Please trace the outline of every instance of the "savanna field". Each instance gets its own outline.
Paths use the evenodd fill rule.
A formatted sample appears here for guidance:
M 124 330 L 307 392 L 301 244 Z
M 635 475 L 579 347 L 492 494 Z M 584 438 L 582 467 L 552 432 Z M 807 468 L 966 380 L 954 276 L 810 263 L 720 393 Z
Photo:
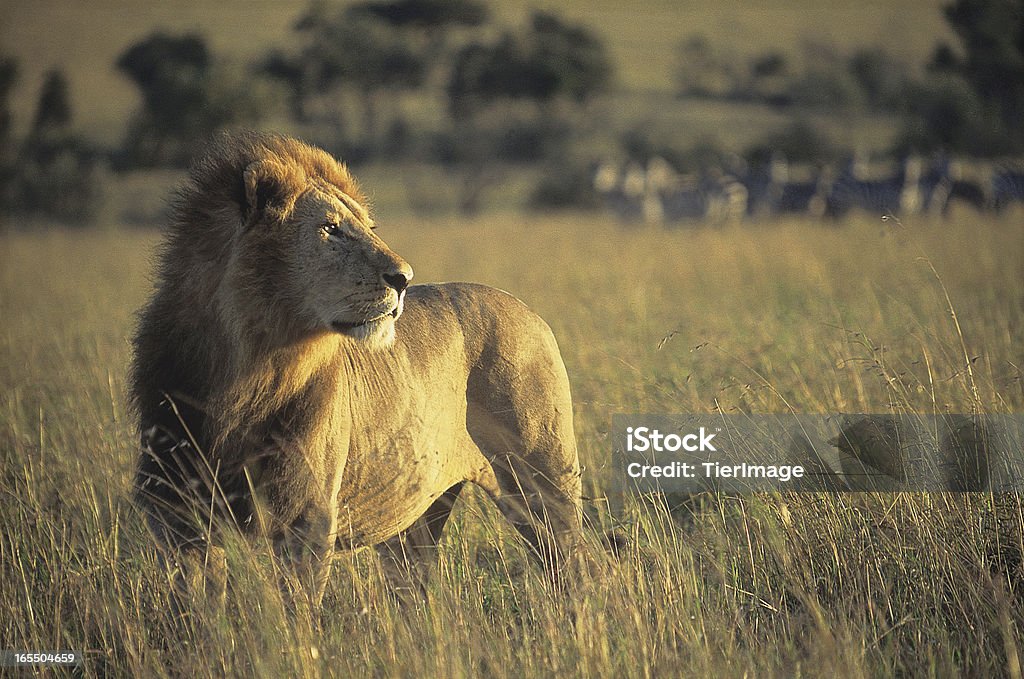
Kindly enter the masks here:
M 372 549 L 339 556 L 322 614 L 289 617 L 282 608 L 271 562 L 261 550 L 235 544 L 228 554 L 234 570 L 228 609 L 177 624 L 166 611 L 170 584 L 128 495 L 137 439 L 123 398 L 133 312 L 147 296 L 154 231 L 108 230 L 11 233 L 0 236 L 0 526 L 0 647 L 84 650 L 83 676 L 296 677 L 344 676 L 499 677 L 566 676 L 1020 676 L 1019 629 L 1024 620 L 1024 508 L 1017 496 L 892 494 L 709 496 L 681 514 L 629 501 L 621 517 L 607 512 L 611 415 L 622 412 L 1021 412 L 1024 406 L 1021 366 L 1024 338 L 1024 238 L 1020 214 L 992 217 L 963 211 L 948 221 L 913 219 L 900 223 L 865 217 L 836 226 L 796 221 L 717 229 L 628 228 L 596 217 L 488 217 L 469 222 L 390 220 L 382 214 L 380 234 L 415 267 L 417 281 L 474 280 L 514 292 L 548 320 L 559 341 L 572 383 L 587 501 L 588 539 L 598 567 L 568 595 L 553 592 L 498 514 L 474 496 L 462 502 L 444 540 L 441 563 L 424 603 L 400 607 L 386 593 Z M 621 536 L 617 553 L 603 539 L 611 530 Z

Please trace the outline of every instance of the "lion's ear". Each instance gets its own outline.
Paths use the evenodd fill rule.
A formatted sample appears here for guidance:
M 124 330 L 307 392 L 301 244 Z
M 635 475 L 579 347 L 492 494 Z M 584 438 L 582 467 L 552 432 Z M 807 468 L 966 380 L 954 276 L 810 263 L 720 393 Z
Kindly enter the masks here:
M 265 159 L 250 163 L 243 172 L 243 181 L 245 189 L 245 204 L 242 209 L 244 222 L 247 226 L 252 225 L 261 214 L 270 206 L 277 206 L 285 203 L 287 182 L 284 168 L 274 160 Z

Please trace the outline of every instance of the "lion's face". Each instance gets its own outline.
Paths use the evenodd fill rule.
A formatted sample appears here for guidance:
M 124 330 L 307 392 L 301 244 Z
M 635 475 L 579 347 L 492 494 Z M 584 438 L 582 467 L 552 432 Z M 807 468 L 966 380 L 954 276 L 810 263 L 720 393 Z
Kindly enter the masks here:
M 374 225 L 365 208 L 337 188 L 326 183 L 310 187 L 298 197 L 282 236 L 292 241 L 283 251 L 292 253 L 288 261 L 289 279 L 300 286 L 290 292 L 301 302 L 301 313 L 310 324 L 376 345 L 388 346 L 395 338 L 395 322 L 402 312 L 406 286 L 413 275 L 411 266 L 390 249 L 374 232 Z
M 226 287 L 233 312 L 226 315 L 252 321 L 236 330 L 244 334 L 254 328 L 267 328 L 281 340 L 329 332 L 343 335 L 375 347 L 388 347 L 395 339 L 395 322 L 402 312 L 405 290 L 414 271 L 374 233 L 374 225 L 366 208 L 336 185 L 314 179 L 286 197 L 278 193 L 275 199 L 280 207 L 261 208 L 244 230 L 227 274 L 234 282 Z M 269 183 L 264 179 L 252 184 L 250 203 L 259 207 L 261 192 Z

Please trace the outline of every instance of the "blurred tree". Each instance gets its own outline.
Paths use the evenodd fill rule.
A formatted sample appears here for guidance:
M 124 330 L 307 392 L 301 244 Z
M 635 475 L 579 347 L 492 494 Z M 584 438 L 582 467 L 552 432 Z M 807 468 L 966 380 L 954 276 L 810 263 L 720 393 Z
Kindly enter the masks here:
M 204 85 L 212 61 L 203 38 L 194 34 L 174 36 L 156 32 L 146 39 L 131 46 L 118 59 L 115 65 L 137 85 L 143 98 L 145 113 L 154 123 L 172 132 L 184 131 L 191 125 L 206 100 Z
M 13 135 L 13 115 L 10 109 L 10 95 L 17 81 L 19 73 L 18 63 L 15 58 L 3 56 L 0 60 L 0 166 L 7 159 Z
M 776 76 L 784 74 L 786 67 L 786 58 L 781 52 L 770 52 L 756 58 L 751 65 L 751 72 L 754 77 L 760 78 Z
M 479 26 L 488 19 L 488 11 L 486 6 L 474 0 L 392 0 L 394 1 L 368 2 L 354 5 L 353 9 L 371 14 L 397 27 L 413 27 L 434 31 L 456 26 Z
M 60 70 L 51 70 L 46 75 L 32 124 L 30 138 L 41 138 L 58 134 L 67 129 L 72 119 L 72 114 L 67 79 Z
M 532 19 L 533 45 L 533 59 L 553 75 L 556 83 L 555 96 L 563 95 L 581 103 L 607 88 L 611 80 L 612 68 L 605 46 L 599 39 L 583 27 L 566 23 L 556 15 L 543 12 L 535 12 Z
M 947 44 L 940 44 L 936 49 L 931 65 L 933 70 L 960 75 L 976 93 L 982 105 L 1001 121 L 1004 152 L 1024 149 L 1024 126 L 1020 125 L 1024 117 L 1024 0 L 955 0 L 944 9 L 946 19 L 960 40 L 960 54 Z
M 1024 0 L 957 0 L 945 9 L 946 18 L 961 40 L 966 55 L 959 68 L 981 97 L 998 103 L 1004 120 L 1010 125 L 1019 127 L 1024 116 Z
M 341 103 L 347 94 L 362 111 L 362 130 L 360 144 L 369 147 L 377 146 L 385 126 L 383 109 L 394 108 L 399 93 L 420 87 L 425 80 L 426 62 L 422 52 L 396 26 L 397 15 L 388 14 L 384 5 L 362 5 L 344 8 L 317 2 L 300 18 L 295 27 L 301 37 L 301 45 L 295 53 L 273 52 L 265 58 L 261 67 L 263 72 L 283 82 L 289 89 L 293 112 L 300 121 L 309 121 L 319 117 L 335 126 L 340 143 L 347 133 Z
M 300 56 L 316 71 L 319 87 L 324 88 L 347 84 L 375 90 L 418 86 L 421 81 L 423 67 L 417 55 L 407 47 L 399 34 L 389 30 L 386 23 L 372 18 L 361 12 L 350 9 L 333 10 L 324 5 L 315 5 L 313 9 L 298 22 L 296 28 L 308 38 Z
M 909 89 L 907 96 L 911 115 L 906 122 L 894 150 L 898 152 L 949 151 L 982 156 L 998 156 L 1014 151 L 1016 143 L 997 114 L 987 109 L 984 102 L 965 79 L 954 73 L 933 73 L 921 83 L 917 83 Z
M 600 201 L 594 187 L 595 168 L 591 163 L 572 158 L 553 159 L 542 167 L 541 176 L 528 198 L 527 207 L 540 211 L 594 209 L 600 207 Z
M 272 50 L 257 65 L 257 70 L 270 78 L 284 84 L 288 92 L 288 102 L 291 115 L 297 122 L 307 122 L 310 118 L 306 104 L 311 92 L 314 88 L 308 77 L 308 69 L 304 67 L 301 59 L 291 56 L 280 50 Z
M 102 187 L 97 164 L 97 156 L 74 132 L 72 126 L 73 115 L 67 78 L 60 70 L 52 70 L 46 74 L 30 129 L 6 170 L 3 194 L 3 209 L 8 214 L 54 220 L 77 225 L 89 223 L 96 215 L 102 203 Z M 5 84 L 4 69 L 0 69 L 0 91 Z
M 502 178 L 499 163 L 535 162 L 565 153 L 570 135 L 578 133 L 585 120 L 569 125 L 565 120 L 583 111 L 584 104 L 607 87 L 611 79 L 612 66 L 603 43 L 583 27 L 571 24 L 550 13 L 535 11 L 527 27 L 513 32 L 507 31 L 492 42 L 473 41 L 455 54 L 446 90 L 452 126 L 443 155 L 460 163 L 465 174 L 459 204 L 463 214 L 480 210 L 483 192 Z
M 489 19 L 489 12 L 486 6 L 477 0 L 372 0 L 361 4 L 354 5 L 352 10 L 384 21 L 390 26 L 401 31 L 404 39 L 421 56 L 426 72 L 425 79 L 431 84 L 442 86 L 449 63 L 450 37 L 457 28 L 474 28 L 482 25 Z
M 793 163 L 819 163 L 837 160 L 844 152 L 822 128 L 806 118 L 798 117 L 785 127 L 773 132 L 745 150 L 744 157 L 751 163 L 757 165 L 768 165 L 773 157 L 780 156 Z
M 129 164 L 138 166 L 181 165 L 187 163 L 197 147 L 218 129 L 235 124 L 249 123 L 259 119 L 263 110 L 260 85 L 244 74 L 234 73 L 216 63 L 201 36 L 194 34 L 175 36 L 157 32 L 128 48 L 116 61 L 117 68 L 135 83 L 142 97 L 143 105 L 131 122 L 125 149 Z
M 954 50 L 948 43 L 940 43 L 936 48 L 933 54 L 932 61 L 928 66 L 930 70 L 938 72 L 953 72 L 958 68 L 959 59 Z
M 849 59 L 848 69 L 862 90 L 868 106 L 876 110 L 893 111 L 904 110 L 907 104 L 906 93 L 909 79 L 906 68 L 883 50 L 876 48 L 867 48 L 856 51 Z
M 789 98 L 793 104 L 806 108 L 825 110 L 849 109 L 861 105 L 864 100 L 864 93 L 855 77 L 842 68 L 837 68 L 829 64 L 813 66 L 789 84 Z
M 467 46 L 456 56 L 448 86 L 450 110 L 454 118 L 464 118 L 483 106 L 502 99 L 526 99 L 541 104 L 560 98 L 581 104 L 607 87 L 611 79 L 612 68 L 604 44 L 583 27 L 571 25 L 554 15 L 544 12 L 534 12 L 528 29 L 515 33 L 506 33 L 493 45 L 474 43 Z
M 14 57 L 1 56 L 0 61 L 0 210 L 7 211 L 12 201 L 12 182 L 14 177 L 15 147 L 13 136 L 13 117 L 10 107 L 10 95 L 18 78 L 18 62 Z
M 788 89 L 789 83 L 788 63 L 785 55 L 777 51 L 770 51 L 756 57 L 751 61 L 749 71 L 749 82 L 742 93 L 735 93 L 744 98 L 751 98 L 755 100 L 775 105 L 784 105 L 789 103 Z
M 704 34 L 693 34 L 684 39 L 677 49 L 677 59 L 675 69 L 675 79 L 679 96 L 714 97 L 724 97 L 733 93 L 738 87 L 739 76 L 737 67 L 717 51 Z

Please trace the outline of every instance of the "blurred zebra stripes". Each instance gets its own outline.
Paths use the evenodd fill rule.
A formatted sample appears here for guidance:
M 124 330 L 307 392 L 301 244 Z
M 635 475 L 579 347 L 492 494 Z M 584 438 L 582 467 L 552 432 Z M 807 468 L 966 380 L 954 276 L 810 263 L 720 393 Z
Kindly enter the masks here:
M 787 215 L 805 215 L 816 218 L 840 218 L 854 212 L 881 216 L 928 215 L 948 215 L 956 204 L 982 211 L 1003 210 L 1024 202 L 1024 160 L 1009 159 L 996 162 L 968 161 L 941 155 L 926 159 L 912 155 L 897 161 L 873 162 L 857 154 L 839 165 L 791 165 L 779 154 L 766 163 L 752 167 L 735 161 L 730 168 L 712 167 L 691 173 L 681 173 L 666 159 L 654 156 L 643 162 L 602 161 L 595 166 L 593 187 L 605 208 L 623 222 L 674 225 L 701 223 L 716 225 Z

